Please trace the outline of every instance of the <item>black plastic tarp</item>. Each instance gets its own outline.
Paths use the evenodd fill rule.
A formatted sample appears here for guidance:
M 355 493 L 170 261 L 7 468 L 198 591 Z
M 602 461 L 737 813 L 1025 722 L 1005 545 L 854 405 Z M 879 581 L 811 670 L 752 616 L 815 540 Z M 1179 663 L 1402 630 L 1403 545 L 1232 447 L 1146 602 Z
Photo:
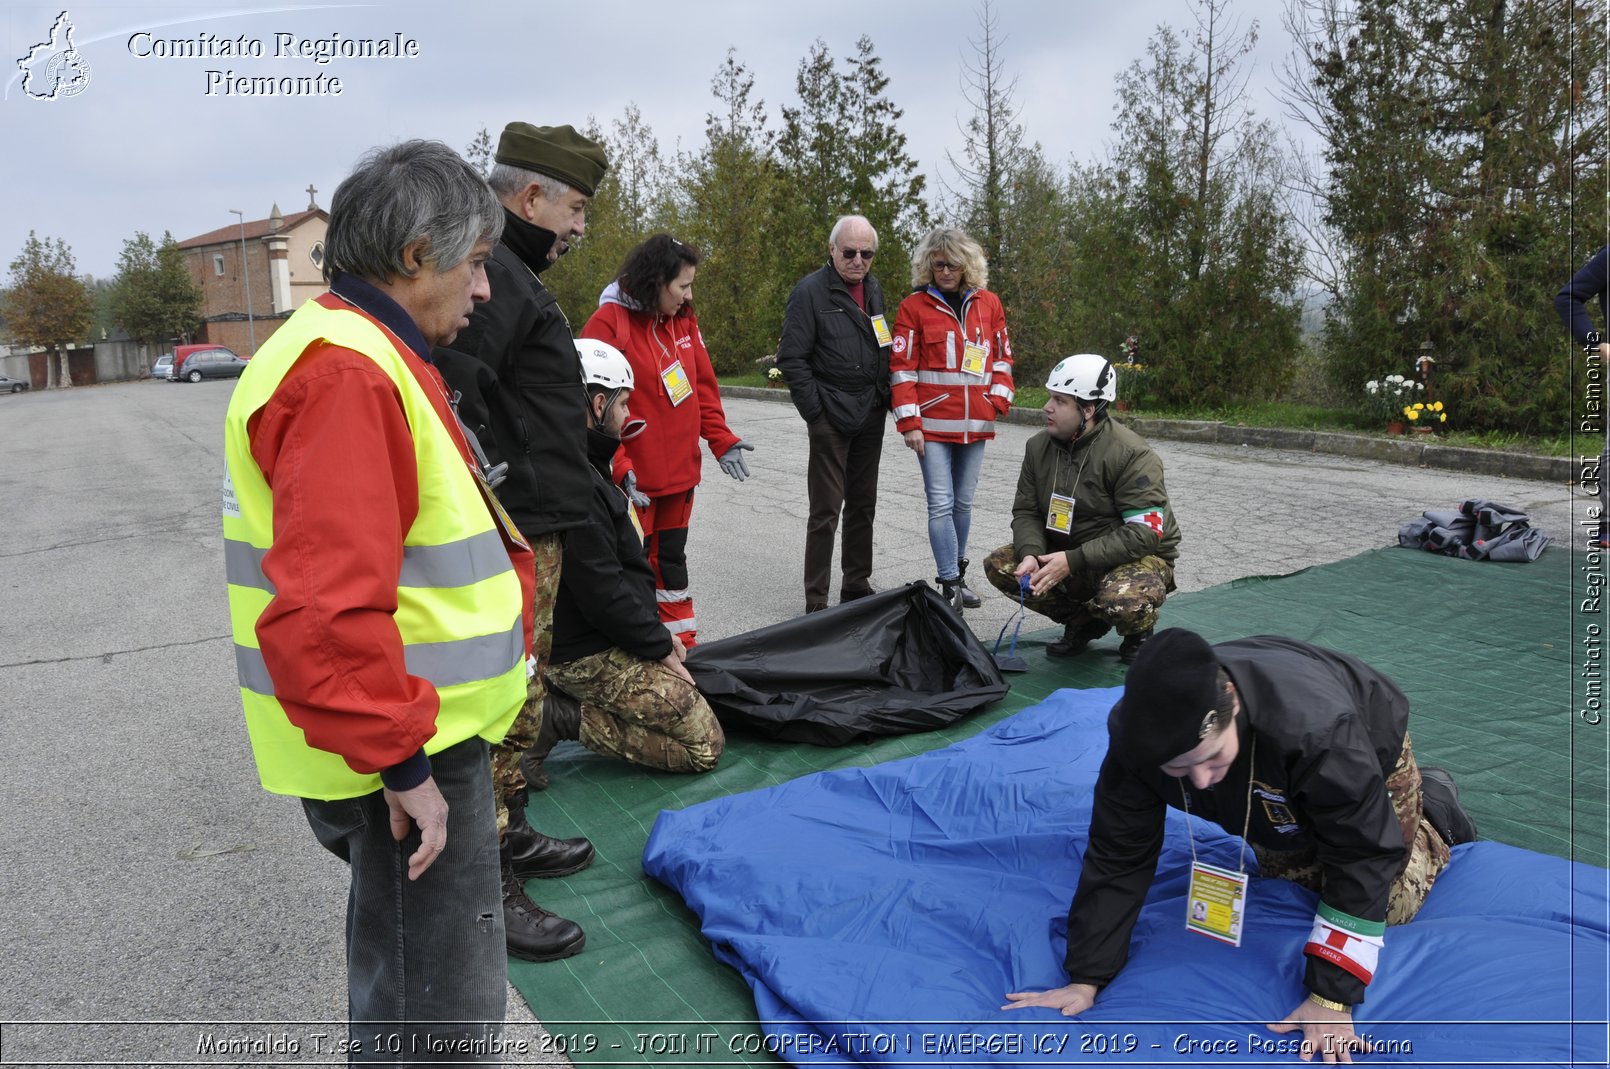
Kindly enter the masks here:
M 1009 687 L 990 655 L 951 606 L 926 584 L 916 583 L 726 639 L 697 645 L 685 663 L 725 728 L 743 728 L 776 739 L 836 747 L 860 739 L 930 730 L 950 724 L 1005 696 Z

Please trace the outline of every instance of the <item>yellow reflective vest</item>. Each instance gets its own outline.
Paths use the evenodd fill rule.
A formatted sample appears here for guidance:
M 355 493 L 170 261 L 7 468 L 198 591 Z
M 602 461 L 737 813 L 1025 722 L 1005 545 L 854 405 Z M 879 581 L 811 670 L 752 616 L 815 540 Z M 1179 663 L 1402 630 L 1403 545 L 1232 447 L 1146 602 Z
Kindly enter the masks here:
M 276 594 L 262 568 L 263 557 L 273 543 L 273 494 L 250 451 L 248 421 L 268 403 L 301 354 L 321 340 L 368 356 L 396 383 L 412 434 L 420 493 L 417 516 L 406 536 L 394 618 L 403 644 L 407 672 L 432 684 L 440 700 L 434 734 L 424 748 L 432 754 L 474 737 L 500 742 L 526 696 L 526 656 L 521 587 L 493 513 L 496 501 L 481 486 L 391 336 L 365 315 L 347 308 L 328 308 L 311 299 L 273 334 L 240 377 L 226 415 L 223 520 L 229 603 L 239 682 L 247 725 L 262 784 L 268 791 L 319 800 L 358 797 L 381 788 L 380 776 L 355 772 L 341 755 L 312 747 L 279 703 L 258 642 L 256 624 Z

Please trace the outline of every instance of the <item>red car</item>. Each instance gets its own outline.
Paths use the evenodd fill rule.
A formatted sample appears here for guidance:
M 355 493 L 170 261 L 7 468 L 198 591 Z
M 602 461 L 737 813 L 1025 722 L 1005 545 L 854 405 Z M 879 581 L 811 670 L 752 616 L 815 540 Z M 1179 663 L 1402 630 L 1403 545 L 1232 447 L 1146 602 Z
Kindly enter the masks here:
M 199 382 L 206 378 L 238 377 L 247 365 L 248 358 L 241 357 L 226 347 L 206 344 L 177 345 L 173 357 L 173 364 L 168 376 L 170 381 L 180 381 Z

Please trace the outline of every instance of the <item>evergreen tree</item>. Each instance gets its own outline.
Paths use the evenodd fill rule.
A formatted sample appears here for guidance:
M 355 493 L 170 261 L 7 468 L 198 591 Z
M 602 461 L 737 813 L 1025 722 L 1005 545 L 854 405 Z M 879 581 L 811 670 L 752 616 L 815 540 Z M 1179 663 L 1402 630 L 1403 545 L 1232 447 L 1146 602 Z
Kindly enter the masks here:
M 614 120 L 607 135 L 591 117 L 583 134 L 604 146 L 609 168 L 588 205 L 584 235 L 562 261 L 542 277 L 578 330 L 597 308 L 600 292 L 614 279 L 627 253 L 645 237 L 672 225 L 673 182 L 657 140 L 635 103 L 628 103 L 622 118 Z
M 1121 335 L 1108 326 L 1092 337 L 1101 352 L 1114 355 L 1126 334 L 1138 337 L 1151 393 L 1163 402 L 1221 404 L 1234 399 L 1262 399 L 1274 395 L 1287 380 L 1299 343 L 1300 309 L 1295 298 L 1301 253 L 1279 199 L 1283 164 L 1275 150 L 1272 126 L 1256 120 L 1245 106 L 1240 62 L 1255 41 L 1256 23 L 1243 35 L 1227 24 L 1225 0 L 1200 0 L 1197 31 L 1188 48 L 1170 28 L 1160 27 L 1147 44 L 1147 62 L 1135 61 L 1120 79 L 1113 184 L 1099 183 L 1082 194 L 1095 205 L 1115 196 L 1122 207 L 1112 217 L 1125 226 L 1128 248 L 1108 248 L 1122 270 L 1110 272 L 1106 296 L 1131 319 Z
M 752 100 L 754 77 L 731 49 L 710 84 L 719 109 L 707 114 L 705 144 L 697 154 L 683 157 L 678 170 L 684 176 L 686 207 L 685 233 L 705 257 L 695 278 L 695 303 L 703 337 L 718 371 L 734 374 L 752 370 L 754 361 L 775 351 L 786 296 L 794 280 L 779 263 L 772 217 L 778 205 L 779 171 L 773 152 L 775 137 L 767 127 L 763 101 Z
M 777 144 L 785 181 L 777 219 L 785 236 L 780 242 L 786 275 L 796 278 L 823 264 L 827 237 L 835 218 L 845 214 L 864 214 L 878 231 L 880 246 L 873 270 L 893 303 L 909 289 L 909 250 L 929 221 L 924 195 L 926 180 L 906 150 L 907 138 L 896 125 L 904 113 L 887 95 L 889 82 L 869 36 L 858 39 L 855 53 L 838 72 L 824 43 L 818 39 L 800 64 L 796 78 L 799 106 L 783 108 L 783 128 Z
M 12 340 L 20 346 L 45 348 L 58 358 L 49 362 L 49 386 L 71 386 L 66 349 L 75 341 L 83 340 L 92 322 L 93 302 L 84 281 L 76 275 L 73 255 L 61 238 L 40 240 L 32 230 L 22 250 L 10 265 L 9 285 L 3 296 L 4 314 Z
M 143 345 L 159 344 L 163 341 L 192 332 L 200 321 L 204 296 L 186 268 L 180 250 L 170 233 L 165 232 L 159 246 L 145 232 L 137 231 L 134 237 L 125 241 L 119 260 L 119 272 L 111 287 L 108 301 L 112 322 Z
M 1552 295 L 1583 257 L 1603 243 L 1602 215 L 1571 208 L 1605 193 L 1605 40 L 1598 6 L 1561 0 L 1531 3 L 1477 0 L 1452 5 L 1422 0 L 1362 0 L 1345 8 L 1328 0 L 1306 0 L 1295 10 L 1293 30 L 1305 61 L 1288 85 L 1291 100 L 1325 145 L 1329 174 L 1321 189 L 1325 218 L 1343 255 L 1325 340 L 1337 385 L 1356 393 L 1362 380 L 1391 372 L 1411 374 L 1423 343 L 1429 341 L 1438 362 L 1434 384 L 1457 425 L 1532 433 L 1561 429 L 1568 413 L 1570 361 L 1560 356 L 1564 336 L 1551 306 Z
M 842 151 L 842 136 L 847 118 L 840 79 L 824 41 L 816 40 L 796 71 L 797 107 L 782 106 L 782 129 L 776 144 L 784 181 L 776 206 L 776 242 L 781 268 L 786 275 L 797 278 L 825 263 L 828 232 L 837 216 L 853 212 L 849 177 Z
M 925 194 L 926 179 L 907 150 L 907 136 L 897 126 L 904 113 L 888 96 L 889 79 L 869 37 L 863 36 L 857 40 L 856 54 L 846 61 L 841 100 L 845 110 L 846 157 L 851 210 L 867 216 L 879 234 L 879 252 L 873 268 L 893 308 L 910 289 L 910 252 L 930 223 Z

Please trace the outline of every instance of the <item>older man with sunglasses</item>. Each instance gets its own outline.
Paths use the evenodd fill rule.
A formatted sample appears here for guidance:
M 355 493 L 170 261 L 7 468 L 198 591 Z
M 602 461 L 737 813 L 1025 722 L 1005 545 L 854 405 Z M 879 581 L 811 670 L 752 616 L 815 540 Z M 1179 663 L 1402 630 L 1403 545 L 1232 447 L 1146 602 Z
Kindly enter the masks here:
M 800 280 L 789 297 L 776 360 L 809 433 L 808 495 L 809 501 L 804 568 L 805 612 L 827 608 L 834 536 L 843 511 L 841 603 L 871 595 L 873 531 L 879 466 L 890 403 L 889 352 L 893 337 L 881 286 L 869 273 L 878 242 L 876 231 L 865 217 L 854 215 L 839 218 L 830 232 L 828 265 Z

